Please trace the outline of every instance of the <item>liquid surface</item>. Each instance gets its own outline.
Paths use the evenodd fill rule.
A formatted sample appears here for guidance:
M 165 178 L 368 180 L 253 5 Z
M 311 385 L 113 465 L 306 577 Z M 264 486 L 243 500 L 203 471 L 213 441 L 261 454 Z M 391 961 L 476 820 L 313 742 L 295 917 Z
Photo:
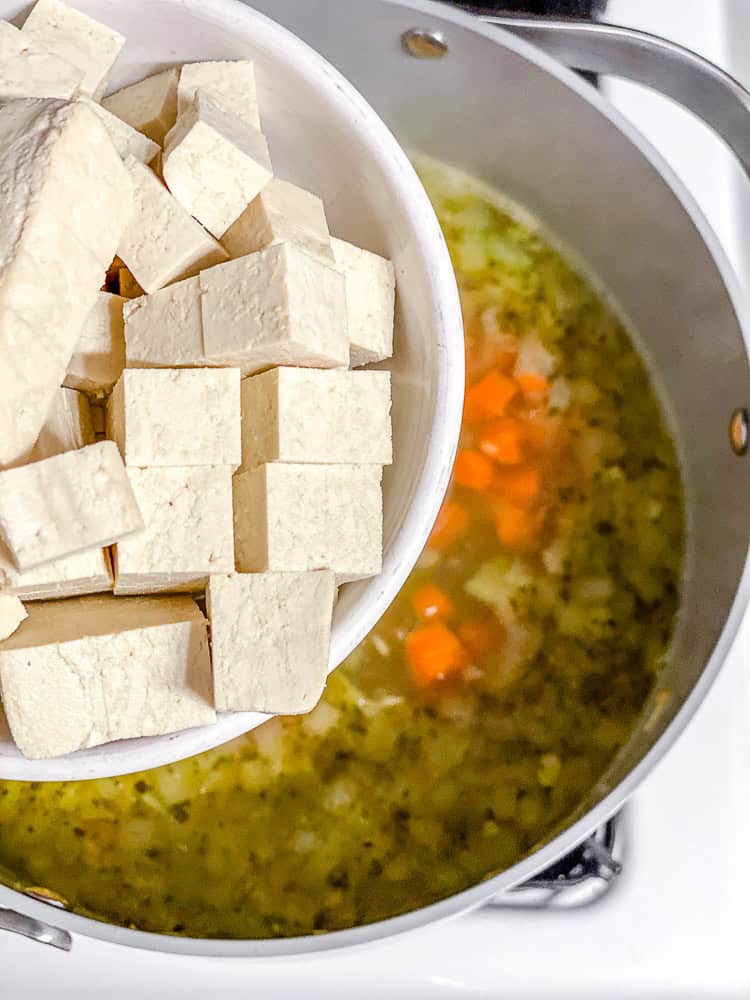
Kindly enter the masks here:
M 333 676 L 318 708 L 306 718 L 276 720 L 230 745 L 181 763 L 126 778 L 62 784 L 0 783 L 0 878 L 19 888 L 37 886 L 59 895 L 76 911 L 143 930 L 228 938 L 290 936 L 343 928 L 403 913 L 463 889 L 512 864 L 545 839 L 577 807 L 631 733 L 668 644 L 678 599 L 683 543 L 682 494 L 675 452 L 644 365 L 616 318 L 579 275 L 539 236 L 462 182 L 431 168 L 424 177 L 441 219 L 458 275 L 466 320 L 469 392 L 455 482 L 424 556 L 403 591 L 378 628 Z

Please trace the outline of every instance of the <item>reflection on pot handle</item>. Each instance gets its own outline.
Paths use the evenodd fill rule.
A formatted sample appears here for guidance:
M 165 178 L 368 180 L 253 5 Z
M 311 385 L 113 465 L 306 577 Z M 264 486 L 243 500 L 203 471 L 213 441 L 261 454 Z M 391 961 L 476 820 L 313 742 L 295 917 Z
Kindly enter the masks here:
M 669 97 L 696 115 L 721 137 L 737 158 L 750 179 L 750 93 L 732 77 L 710 61 L 675 43 L 639 30 L 605 24 L 574 20 L 552 20 L 522 17 L 485 16 L 482 20 L 508 30 L 542 49 L 557 60 L 574 69 L 619 77 L 644 85 Z M 471 11 L 483 15 L 483 9 L 474 7 Z
M 17 912 L 0 908 L 0 930 L 5 930 L 20 934 L 37 942 L 47 944 L 65 951 L 70 951 L 72 946 L 72 937 L 67 931 L 52 926 Z

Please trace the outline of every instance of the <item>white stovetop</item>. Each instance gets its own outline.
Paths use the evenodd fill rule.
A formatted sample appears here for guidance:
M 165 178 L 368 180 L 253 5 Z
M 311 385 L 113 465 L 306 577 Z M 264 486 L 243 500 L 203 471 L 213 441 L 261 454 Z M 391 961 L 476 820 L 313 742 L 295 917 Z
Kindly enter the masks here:
M 581 1000 L 717 1000 L 750 997 L 750 964 L 745 957 L 750 926 L 750 851 L 744 842 L 750 826 L 750 623 L 748 619 L 720 678 L 678 744 L 637 793 L 627 810 L 625 872 L 612 890 L 591 908 L 575 911 L 485 910 L 394 940 L 353 952 L 285 963 L 223 959 L 199 959 L 136 952 L 80 938 L 69 955 L 9 934 L 0 935 L 0 1000 L 160 998 L 297 998 L 424 998 L 431 997 Z M 742 241 L 750 220 L 750 185 L 717 141 L 698 124 L 664 100 L 618 82 L 609 93 L 657 145 L 691 189 L 722 238 L 741 277 L 750 278 L 750 241 Z M 714 59 L 750 84 L 750 56 L 743 51 L 750 36 L 750 2 L 737 0 L 611 0 L 606 19 L 667 34 Z

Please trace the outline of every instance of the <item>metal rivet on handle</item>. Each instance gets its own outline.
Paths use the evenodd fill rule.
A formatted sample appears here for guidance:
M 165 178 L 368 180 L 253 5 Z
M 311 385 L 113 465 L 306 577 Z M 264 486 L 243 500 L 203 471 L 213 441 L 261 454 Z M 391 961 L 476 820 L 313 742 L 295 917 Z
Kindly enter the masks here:
M 401 37 L 402 45 L 412 56 L 422 59 L 435 59 L 444 57 L 448 52 L 448 45 L 441 31 L 433 31 L 426 29 L 415 28 L 404 32 Z
M 743 408 L 737 408 L 732 415 L 730 423 L 730 443 L 736 455 L 743 455 L 748 451 L 749 428 L 750 421 L 747 409 Z

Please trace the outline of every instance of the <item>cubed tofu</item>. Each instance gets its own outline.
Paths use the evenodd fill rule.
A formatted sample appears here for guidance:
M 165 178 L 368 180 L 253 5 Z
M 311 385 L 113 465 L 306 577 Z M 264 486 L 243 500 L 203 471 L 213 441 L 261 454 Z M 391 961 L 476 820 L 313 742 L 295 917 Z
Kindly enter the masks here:
M 31 40 L 16 27 L 0 20 L 0 101 L 8 101 L 23 98 L 53 98 L 71 100 L 78 95 L 83 79 L 82 71 Z
M 379 574 L 382 563 L 382 512 L 381 469 L 375 466 L 335 465 L 266 464 L 237 476 L 233 479 L 236 564 L 239 572 L 333 570 L 338 584 Z
M 201 272 L 203 339 L 205 355 L 212 363 L 238 366 L 245 376 L 274 365 L 292 365 L 323 368 L 348 367 L 349 354 L 344 279 L 336 270 L 292 244 L 281 244 Z
M 160 152 L 160 147 L 146 136 L 110 112 L 100 104 L 88 98 L 80 98 L 100 119 L 122 159 L 132 155 L 136 160 L 145 164 L 150 163 Z
M 211 577 L 207 591 L 207 605 L 210 622 L 215 706 L 217 710 L 293 714 L 310 711 L 318 701 L 324 689 L 329 663 L 331 621 L 335 588 L 334 574 L 328 571 L 302 573 L 235 574 Z
M 128 368 L 142 368 L 207 366 L 209 362 L 204 356 L 201 305 L 200 279 L 196 276 L 173 284 L 152 294 L 131 300 L 124 306 L 124 326 L 126 361 Z
M 65 557 L 20 573 L 13 564 L 9 551 L 0 538 L 0 590 L 5 589 L 25 601 L 56 599 L 112 591 L 113 579 L 108 549 L 92 549 Z
M 165 136 L 175 123 L 177 116 L 177 91 L 179 72 L 178 68 L 170 68 L 122 89 L 103 99 L 102 104 L 104 108 L 161 146 Z
M 93 444 L 75 451 L 70 451 L 21 467 L 0 472 L 0 532 L 9 548 L 17 568 L 23 571 L 86 549 L 104 547 L 141 529 L 143 522 L 122 460 L 115 442 L 106 441 Z
M 189 63 L 182 66 L 178 87 L 178 116 L 188 111 L 192 105 L 198 88 L 207 94 L 221 110 L 236 115 L 257 129 L 261 128 L 253 63 L 239 60 Z
M 147 528 L 117 545 L 115 556 L 115 594 L 193 591 L 203 589 L 210 574 L 231 572 L 234 567 L 234 549 L 232 525 L 232 508 L 231 469 L 227 466 L 201 467 L 128 468 L 130 479 Z
M 56 390 L 61 385 L 83 325 L 94 304 L 132 208 L 132 183 L 103 126 L 84 104 L 42 100 L 22 100 L 0 106 L 0 177 L 4 195 L 0 207 L 0 357 L 0 466 L 10 464 L 27 451 L 39 435 Z
M 0 690 L 11 733 L 21 753 L 30 758 L 47 758 L 121 739 L 162 734 L 215 722 L 206 620 L 192 598 L 115 599 L 107 595 L 52 602 L 40 602 L 28 607 L 28 617 L 17 631 L 0 646 Z
M 221 238 L 221 242 L 231 257 L 235 258 L 259 251 L 275 244 L 286 242 L 295 244 L 331 263 L 334 259 L 323 201 L 313 194 L 288 182 L 274 177 L 248 206 Z
M 127 299 L 107 292 L 99 292 L 96 302 L 88 316 L 77 342 L 64 379 L 64 386 L 95 394 L 109 393 L 122 372 L 125 364 L 125 350 L 123 320 L 123 306 Z
M 175 125 L 165 138 L 162 168 L 165 181 L 174 196 L 186 210 L 217 238 L 221 237 L 272 178 L 273 172 L 266 139 L 260 131 L 237 116 L 223 111 L 203 92 L 199 90 L 190 108 L 180 115 Z
M 24 36 L 63 59 L 84 73 L 80 91 L 84 95 L 99 99 L 104 91 L 108 77 L 126 39 L 116 31 L 58 0 L 38 0 L 24 24 L 22 31 Z
M 64 387 L 58 389 L 54 395 L 43 427 L 36 442 L 31 449 L 8 467 L 13 468 L 83 447 L 94 442 L 94 435 L 88 398 L 83 393 Z
M 335 238 L 331 239 L 335 262 L 345 277 L 350 346 L 350 366 L 355 367 L 384 360 L 391 357 L 393 353 L 395 286 L 394 268 L 390 261 L 378 255 Z
M 48 599 L 107 591 L 112 589 L 112 575 L 107 551 L 103 549 L 91 549 L 21 572 L 16 568 L 6 545 L 0 538 L 0 591 L 7 590 L 24 600 Z M 53 397 L 53 404 L 41 433 L 26 461 L 34 462 L 88 445 L 94 441 L 91 410 L 88 399 L 83 393 L 62 387 Z
M 336 464 L 358 464 L 389 465 L 392 461 L 391 421 L 391 379 L 389 371 L 359 372 L 294 368 L 279 368 L 242 380 L 242 471 L 269 462 Z
M 176 200 L 148 167 L 129 156 L 124 162 L 134 184 L 134 205 L 130 221 L 118 245 L 117 252 L 144 291 L 150 294 L 173 281 L 196 274 L 203 268 L 211 266 L 227 259 L 227 253 Z
M 163 368 L 159 369 L 128 369 L 124 371 L 109 400 L 107 427 L 108 436 L 117 442 L 126 465 L 145 467 L 186 466 L 228 466 L 236 470 L 241 460 L 240 407 L 240 374 L 237 368 L 215 369 Z
M 20 625 L 28 616 L 23 604 L 16 596 L 4 593 L 0 593 L 0 642 L 10 637 L 17 630 Z

